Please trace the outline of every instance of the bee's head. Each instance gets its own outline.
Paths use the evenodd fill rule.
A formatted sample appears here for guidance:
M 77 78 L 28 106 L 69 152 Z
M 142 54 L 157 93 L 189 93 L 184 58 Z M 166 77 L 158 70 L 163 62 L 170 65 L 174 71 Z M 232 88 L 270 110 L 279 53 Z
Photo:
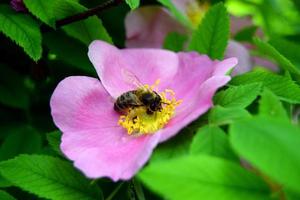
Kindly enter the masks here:
M 155 92 L 152 93 L 148 92 L 146 93 L 144 93 L 141 98 L 142 103 L 146 106 L 148 106 L 149 109 L 154 112 L 155 111 L 157 111 L 161 109 L 161 99 L 160 95 Z

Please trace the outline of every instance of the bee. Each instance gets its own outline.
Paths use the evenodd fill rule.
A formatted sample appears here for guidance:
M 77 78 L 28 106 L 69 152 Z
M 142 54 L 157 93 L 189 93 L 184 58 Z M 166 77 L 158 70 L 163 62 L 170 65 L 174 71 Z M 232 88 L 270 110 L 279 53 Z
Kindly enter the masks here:
M 114 104 L 114 110 L 122 114 L 126 114 L 130 108 L 132 108 L 144 106 L 147 110 L 147 114 L 152 115 L 154 112 L 159 111 L 162 109 L 162 104 L 163 104 L 161 96 L 156 92 L 144 87 L 136 77 L 128 71 L 124 71 L 123 75 L 124 74 L 127 78 L 125 79 L 139 87 L 137 88 L 139 89 L 129 91 L 122 94 L 117 98 Z

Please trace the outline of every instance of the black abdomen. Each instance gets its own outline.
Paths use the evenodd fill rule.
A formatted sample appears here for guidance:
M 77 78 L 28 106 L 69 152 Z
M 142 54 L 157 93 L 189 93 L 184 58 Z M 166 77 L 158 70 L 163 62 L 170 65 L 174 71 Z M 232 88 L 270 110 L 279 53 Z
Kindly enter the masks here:
M 119 96 L 114 104 L 114 110 L 120 113 L 125 113 L 127 112 L 129 108 L 134 107 L 142 105 L 141 104 L 138 98 L 135 94 L 135 91 L 129 91 L 125 93 L 124 93 L 120 96 Z

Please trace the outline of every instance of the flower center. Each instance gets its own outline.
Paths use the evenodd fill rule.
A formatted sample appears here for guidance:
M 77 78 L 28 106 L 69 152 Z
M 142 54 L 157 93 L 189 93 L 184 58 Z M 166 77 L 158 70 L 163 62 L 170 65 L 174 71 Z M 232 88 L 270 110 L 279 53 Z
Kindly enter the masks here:
M 181 100 L 176 100 L 175 94 L 172 90 L 168 89 L 164 91 L 159 93 L 154 90 L 159 83 L 159 79 L 156 83 L 151 86 L 145 84 L 142 88 L 138 88 L 138 90 L 143 90 L 160 96 L 161 102 L 160 108 L 155 111 L 149 112 L 149 106 L 139 106 L 130 108 L 125 115 L 121 115 L 119 119 L 118 124 L 127 129 L 127 133 L 130 135 L 135 135 L 137 136 L 145 134 L 152 134 L 161 129 L 167 124 L 170 119 L 174 116 L 176 107 L 183 101 Z
M 205 2 L 207 1 L 201 2 L 196 1 L 194 2 L 188 2 L 187 6 L 186 7 L 186 13 L 189 19 L 192 23 L 195 28 L 200 24 L 205 14 L 209 7 L 209 3 Z

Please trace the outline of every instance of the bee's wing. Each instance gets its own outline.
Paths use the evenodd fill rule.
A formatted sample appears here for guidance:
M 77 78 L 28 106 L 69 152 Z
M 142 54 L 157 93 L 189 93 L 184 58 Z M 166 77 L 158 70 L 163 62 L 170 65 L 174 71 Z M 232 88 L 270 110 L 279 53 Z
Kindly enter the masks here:
M 126 69 L 122 69 L 121 72 L 124 79 L 126 83 L 128 83 L 134 85 L 136 87 L 141 88 L 139 87 L 144 87 L 143 85 L 136 75 L 130 71 Z

